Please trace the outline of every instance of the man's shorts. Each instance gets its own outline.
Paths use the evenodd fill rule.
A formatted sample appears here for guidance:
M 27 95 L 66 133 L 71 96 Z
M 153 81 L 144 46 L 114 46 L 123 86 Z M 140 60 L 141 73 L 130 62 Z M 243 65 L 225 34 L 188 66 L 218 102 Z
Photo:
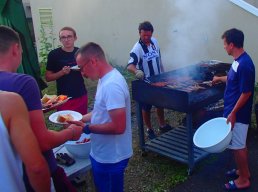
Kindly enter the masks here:
M 125 168 L 127 167 L 129 159 L 126 159 L 121 161 L 117 163 L 100 163 L 98 162 L 90 156 L 90 157 L 92 168 L 93 175 L 95 186 L 98 192 L 120 192 L 124 191 L 124 176 Z
M 144 111 L 149 112 L 151 111 L 152 105 L 141 103 L 141 106 Z
M 236 122 L 233 129 L 232 134 L 232 139 L 228 147 L 230 149 L 236 150 L 245 148 L 246 146 L 246 141 L 247 135 L 249 124 L 238 123 Z

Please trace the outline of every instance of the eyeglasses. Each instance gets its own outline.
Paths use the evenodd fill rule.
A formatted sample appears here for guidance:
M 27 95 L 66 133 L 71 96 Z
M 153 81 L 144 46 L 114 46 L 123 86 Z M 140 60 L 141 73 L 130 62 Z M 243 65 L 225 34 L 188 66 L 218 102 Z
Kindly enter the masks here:
M 63 41 L 68 40 L 68 41 L 73 39 L 75 37 L 73 35 L 69 35 L 67 36 L 60 36 L 60 40 Z
M 78 68 L 80 69 L 78 70 L 83 71 L 83 69 L 91 60 L 92 59 L 88 59 L 83 65 Z
M 85 66 L 85 64 L 81 66 L 79 66 L 79 71 L 83 71 L 83 69 Z

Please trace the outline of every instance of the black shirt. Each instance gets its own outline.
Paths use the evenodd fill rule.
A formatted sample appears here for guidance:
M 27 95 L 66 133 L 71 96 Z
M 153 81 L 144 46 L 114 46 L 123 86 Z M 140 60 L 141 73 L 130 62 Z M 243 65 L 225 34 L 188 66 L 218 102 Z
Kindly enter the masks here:
M 71 70 L 69 74 L 63 76 L 56 80 L 57 90 L 57 95 L 63 94 L 73 98 L 77 98 L 87 94 L 87 92 L 82 75 L 81 75 L 80 71 Z M 75 55 L 75 53 L 78 49 L 76 46 L 72 52 L 67 52 L 62 49 L 63 48 L 58 48 L 56 49 L 51 51 L 48 56 L 48 60 L 47 64 L 46 69 L 55 73 L 61 70 L 65 66 L 69 66 L 71 67 L 77 65 L 74 55 Z

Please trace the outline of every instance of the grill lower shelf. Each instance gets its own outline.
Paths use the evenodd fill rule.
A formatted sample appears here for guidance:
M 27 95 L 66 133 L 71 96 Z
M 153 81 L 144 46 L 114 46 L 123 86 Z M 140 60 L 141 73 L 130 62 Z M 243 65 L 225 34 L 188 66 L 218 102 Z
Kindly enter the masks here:
M 189 164 L 189 157 L 188 140 L 186 127 L 181 126 L 170 130 L 170 131 L 163 134 L 156 138 L 145 143 L 144 149 L 147 150 L 159 153 L 160 154 L 168 157 L 183 163 Z M 209 153 L 206 152 L 194 146 L 193 147 L 194 162 L 197 162 L 206 157 Z

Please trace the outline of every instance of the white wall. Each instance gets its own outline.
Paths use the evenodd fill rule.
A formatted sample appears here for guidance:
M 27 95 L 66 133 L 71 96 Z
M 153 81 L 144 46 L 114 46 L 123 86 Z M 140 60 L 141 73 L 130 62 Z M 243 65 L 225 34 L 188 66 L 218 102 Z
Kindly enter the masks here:
M 109 60 L 114 64 L 126 66 L 130 50 L 139 37 L 137 28 L 139 23 L 145 20 L 151 21 L 154 26 L 154 35 L 158 40 L 161 47 L 163 62 L 167 70 L 205 60 L 215 59 L 227 62 L 231 62 L 232 58 L 227 55 L 224 50 L 221 38 L 222 33 L 226 30 L 233 27 L 241 29 L 245 34 L 245 48 L 252 57 L 254 62 L 258 64 L 257 36 L 258 32 L 258 18 L 249 13 L 227 0 L 150 0 L 72 0 L 32 0 L 31 4 L 36 36 L 38 40 L 40 27 L 39 23 L 38 8 L 53 8 L 54 35 L 58 37 L 58 30 L 64 26 L 71 26 L 75 28 L 78 34 L 77 47 L 87 42 L 92 41 L 100 44 L 104 49 Z

